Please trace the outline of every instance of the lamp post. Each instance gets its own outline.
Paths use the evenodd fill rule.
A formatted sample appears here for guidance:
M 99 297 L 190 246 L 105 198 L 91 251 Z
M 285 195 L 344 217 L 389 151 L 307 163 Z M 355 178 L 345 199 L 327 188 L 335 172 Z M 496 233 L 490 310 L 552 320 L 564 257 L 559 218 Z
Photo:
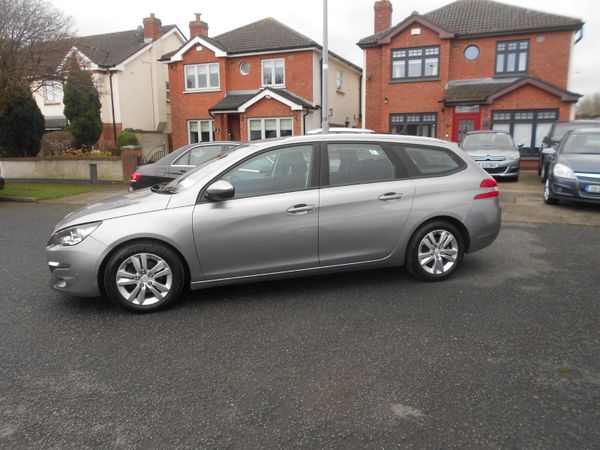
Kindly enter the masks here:
M 329 68 L 328 59 L 329 61 L 328 52 L 328 0 L 323 0 L 323 41 L 322 76 L 323 81 L 322 84 L 322 103 L 321 107 L 322 123 L 322 133 L 329 133 L 329 119 L 328 115 L 329 111 L 328 98 L 328 87 L 329 81 L 328 74 Z

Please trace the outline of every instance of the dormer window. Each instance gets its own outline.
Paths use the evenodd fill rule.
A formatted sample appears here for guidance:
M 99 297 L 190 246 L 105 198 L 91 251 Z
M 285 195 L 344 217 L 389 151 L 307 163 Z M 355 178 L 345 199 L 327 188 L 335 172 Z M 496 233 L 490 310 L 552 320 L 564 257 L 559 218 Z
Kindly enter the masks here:
M 210 63 L 206 64 L 185 65 L 186 91 L 218 90 L 220 88 L 219 63 Z
M 439 73 L 440 49 L 437 45 L 433 47 L 424 47 L 416 48 L 396 49 L 392 50 L 391 57 L 391 81 L 414 81 L 424 79 L 439 79 Z
M 528 65 L 529 41 L 527 40 L 523 40 L 519 41 L 505 41 L 497 42 L 496 51 L 496 74 L 498 75 L 509 74 L 507 75 L 526 73 Z
M 262 86 L 283 86 L 285 83 L 285 63 L 283 58 L 278 59 L 268 59 L 262 60 Z

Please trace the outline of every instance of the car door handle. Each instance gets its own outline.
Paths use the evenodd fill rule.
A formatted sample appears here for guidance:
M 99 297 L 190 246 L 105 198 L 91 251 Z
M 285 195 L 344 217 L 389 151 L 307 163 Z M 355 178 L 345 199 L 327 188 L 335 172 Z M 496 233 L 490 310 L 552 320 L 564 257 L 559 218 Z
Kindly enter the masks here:
M 314 205 L 301 204 L 297 204 L 287 209 L 287 212 L 291 214 L 305 214 L 314 209 Z
M 378 198 L 378 200 L 383 201 L 387 201 L 391 200 L 400 199 L 403 197 L 403 193 L 388 192 L 390 193 L 381 194 Z

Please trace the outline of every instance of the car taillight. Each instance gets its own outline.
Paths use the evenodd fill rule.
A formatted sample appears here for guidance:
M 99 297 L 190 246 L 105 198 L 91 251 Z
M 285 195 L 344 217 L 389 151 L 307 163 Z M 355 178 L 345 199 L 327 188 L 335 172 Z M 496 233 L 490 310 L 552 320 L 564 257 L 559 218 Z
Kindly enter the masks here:
M 142 178 L 142 174 L 138 172 L 134 172 L 131 177 L 131 182 L 137 182 Z
M 492 189 L 492 190 L 482 193 L 475 195 L 474 199 L 482 199 L 495 197 L 499 197 L 499 190 L 496 182 L 493 178 L 489 178 L 483 180 L 480 184 L 480 188 L 485 189 Z

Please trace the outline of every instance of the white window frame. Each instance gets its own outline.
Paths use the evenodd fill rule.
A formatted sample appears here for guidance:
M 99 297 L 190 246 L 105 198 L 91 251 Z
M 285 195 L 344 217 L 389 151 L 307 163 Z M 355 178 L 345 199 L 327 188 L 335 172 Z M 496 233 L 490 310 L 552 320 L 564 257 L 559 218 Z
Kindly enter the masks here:
M 338 69 L 337 71 L 336 69 L 336 91 L 338 92 L 342 92 L 343 90 L 343 71 Z
M 188 144 L 193 144 L 207 142 L 214 142 L 214 121 L 206 119 L 192 119 L 187 121 Z M 191 137 L 191 123 L 197 123 L 198 125 L 199 140 L 201 138 L 201 132 L 202 134 L 201 128 L 203 122 L 208 122 L 210 126 L 210 137 L 209 141 L 204 141 L 192 142 Z
M 285 58 L 274 58 L 270 59 L 265 59 L 261 60 L 261 86 L 269 86 L 280 87 L 285 86 L 286 75 L 286 71 Z M 272 71 L 272 80 L 274 83 L 268 84 L 264 84 L 265 62 L 272 62 L 273 66 Z M 283 64 L 283 83 L 275 83 L 275 64 L 277 61 L 281 61 Z
M 219 62 L 214 63 L 194 64 L 184 66 L 184 80 L 185 92 L 195 92 L 220 91 L 220 73 Z M 206 72 L 207 76 L 207 87 L 198 87 L 198 67 L 205 67 Z M 210 86 L 210 68 L 217 66 L 217 86 Z M 195 87 L 191 88 L 188 88 L 187 83 L 188 69 L 193 69 L 194 71 Z
M 249 118 L 247 125 L 247 140 L 251 142 L 251 127 L 250 125 L 251 121 L 261 121 L 261 139 L 265 139 L 266 130 L 265 125 L 265 120 L 276 120 L 276 137 L 281 137 L 281 120 L 292 120 L 291 136 L 294 136 L 294 117 L 267 117 L 259 118 L 255 118 Z

